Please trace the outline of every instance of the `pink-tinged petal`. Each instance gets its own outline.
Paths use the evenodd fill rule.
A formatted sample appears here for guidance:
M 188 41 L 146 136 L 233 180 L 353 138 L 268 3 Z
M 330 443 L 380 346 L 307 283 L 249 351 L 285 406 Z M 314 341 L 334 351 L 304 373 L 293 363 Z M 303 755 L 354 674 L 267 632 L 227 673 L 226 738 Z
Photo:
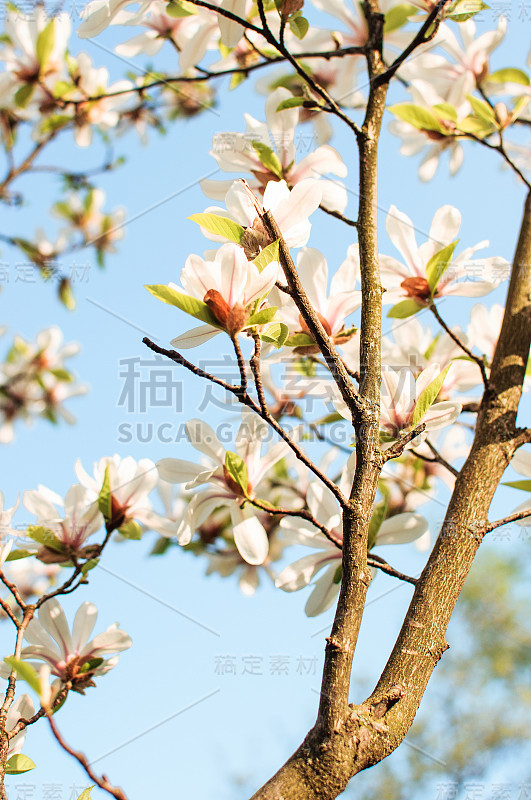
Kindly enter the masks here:
M 181 350 L 191 349 L 192 348 L 203 344 L 221 332 L 221 330 L 210 325 L 206 324 L 192 329 L 185 333 L 171 340 L 170 344 L 175 348 Z
M 312 483 L 309 487 L 307 495 L 307 499 L 308 505 L 313 515 L 318 522 L 329 529 L 337 527 L 340 523 L 340 516 L 338 503 L 331 491 L 327 487 L 320 483 Z
M 332 173 L 340 177 L 346 177 L 348 171 L 346 166 L 337 150 L 327 144 L 319 147 L 311 153 L 303 158 L 290 172 L 289 176 L 290 182 L 295 183 L 299 182 L 305 178 L 322 178 L 328 173 Z
M 429 528 L 428 522 L 422 515 L 414 513 L 402 513 L 384 520 L 376 537 L 375 546 L 409 543 L 419 538 L 426 533 Z
M 326 315 L 326 305 L 328 282 L 328 267 L 327 262 L 323 254 L 315 248 L 305 247 L 300 252 L 297 258 L 297 270 L 305 291 L 312 304 L 317 311 L 324 316 Z
M 233 524 L 233 528 L 232 532 L 236 546 L 242 558 L 248 563 L 254 565 L 259 565 L 263 563 L 267 557 L 269 550 L 269 544 L 267 535 L 265 529 L 256 517 L 246 509 L 242 510 L 239 506 L 233 504 L 231 508 L 231 516 Z
M 286 592 L 293 592 L 301 589 L 308 585 L 313 578 L 329 561 L 329 557 L 323 557 L 323 553 L 313 553 L 302 558 L 284 568 L 275 580 L 275 586 Z
M 58 643 L 65 658 L 73 652 L 72 641 L 66 617 L 62 608 L 59 603 L 55 598 L 51 598 L 39 609 L 39 622 L 54 639 Z
M 134 514 L 137 521 L 144 525 L 150 530 L 152 530 L 158 533 L 162 536 L 169 538 L 175 537 L 177 532 L 178 523 L 165 517 L 150 509 L 140 509 Z
M 96 622 L 98 614 L 97 607 L 92 603 L 88 602 L 84 602 L 79 608 L 75 616 L 72 631 L 72 642 L 75 653 L 80 653 L 82 648 L 90 638 Z
M 237 303 L 243 304 L 244 297 L 243 297 L 245 286 L 247 281 L 248 261 L 242 248 L 235 244 L 225 244 L 220 249 L 217 258 L 220 264 L 221 273 L 220 276 L 220 290 L 223 297 L 231 308 Z
M 432 364 L 432 365 L 423 370 L 418 376 L 415 383 L 415 389 L 416 399 L 418 399 L 422 393 L 433 380 L 440 374 L 441 370 L 438 364 Z
M 227 48 L 232 49 L 237 45 L 244 33 L 243 26 L 232 20 L 218 14 L 218 22 L 220 30 L 222 44 Z M 241 18 L 245 20 L 246 0 L 223 0 L 219 7 Z
M 349 292 L 354 290 L 360 277 L 359 247 L 357 243 L 348 247 L 347 256 L 333 276 L 330 285 L 330 296 L 334 296 L 336 293 Z
M 252 485 L 256 488 L 264 476 L 276 463 L 287 455 L 290 451 L 289 445 L 282 441 L 283 442 L 278 442 L 272 447 L 260 458 L 256 468 L 252 475 L 249 475 Z
M 516 452 L 511 461 L 510 465 L 515 471 L 524 476 L 531 478 L 531 451 L 526 451 L 521 449 Z
M 297 184 L 291 191 L 289 197 L 282 201 L 272 210 L 276 220 L 283 233 L 287 235 L 291 229 L 302 223 L 306 222 L 308 217 L 318 208 L 322 198 L 322 189 L 319 185 L 319 181 L 306 180 Z M 267 197 L 264 193 L 264 206 Z M 268 187 L 272 184 L 269 182 Z
M 305 606 L 305 612 L 308 617 L 314 617 L 328 610 L 332 605 L 339 591 L 340 584 L 333 582 L 340 562 L 337 562 L 337 566 L 333 563 L 327 570 L 315 583 L 314 588 Z
M 421 420 L 426 426 L 426 431 L 436 430 L 451 424 L 459 417 L 462 409 L 462 404 L 455 401 L 443 401 L 443 402 L 433 404 Z
M 405 279 L 411 277 L 411 270 L 393 257 L 381 254 L 379 255 L 380 271 L 381 280 L 384 288 L 389 289 L 400 286 L 401 282 Z M 388 302 L 387 293 L 384 293 L 383 298 L 384 303 Z
M 207 456 L 217 465 L 223 465 L 225 458 L 225 449 L 219 440 L 214 430 L 206 423 L 199 419 L 193 419 L 186 423 L 186 430 L 188 438 L 193 447 Z
M 204 471 L 204 466 L 183 460 L 170 458 L 164 458 L 155 463 L 160 477 L 169 483 L 174 484 L 185 483 L 195 479 L 197 475 Z
M 99 657 L 106 654 L 121 652 L 132 646 L 132 638 L 124 631 L 118 628 L 116 624 L 111 626 L 104 632 L 98 635 L 83 649 L 82 654 L 86 656 Z
M 429 236 L 430 240 L 434 245 L 434 253 L 438 250 L 457 239 L 461 225 L 462 217 L 460 211 L 456 208 L 450 205 L 445 205 L 436 211 L 430 229 Z
M 230 215 L 242 225 L 245 227 L 251 227 L 257 216 L 257 211 L 248 192 L 245 187 L 242 181 L 234 181 L 225 198 L 225 204 Z
M 410 270 L 409 274 L 425 277 L 425 268 L 419 258 L 413 223 L 409 217 L 398 209 L 396 206 L 392 205 L 389 210 L 386 220 L 386 230 L 392 242 L 402 255 L 406 263 Z
M 180 278 L 181 284 L 186 293 L 202 301 L 204 296 L 209 289 L 219 289 L 217 277 L 217 273 L 212 262 L 206 260 L 195 254 L 191 254 L 186 260 L 185 265 L 181 273 Z M 180 287 L 173 283 L 169 283 L 170 288 L 180 291 Z
M 46 489 L 47 488 L 42 486 L 37 490 L 28 490 L 23 493 L 23 504 L 25 508 L 37 517 L 39 521 L 46 521 L 50 522 L 59 518 L 59 514 L 57 509 L 53 503 L 55 501 L 59 506 L 63 506 L 62 498 Z M 50 501 L 49 497 L 54 496 L 54 501 Z
M 279 262 L 274 261 L 270 262 L 260 273 L 253 265 L 249 265 L 248 276 L 248 282 L 245 291 L 245 307 L 258 299 L 266 297 L 273 288 L 279 275 L 280 267 Z
M 292 93 L 283 87 L 279 87 L 269 95 L 265 105 L 265 113 L 272 140 L 275 146 L 274 148 L 279 156 L 283 168 L 286 169 L 295 157 L 295 149 L 293 144 L 294 134 L 299 118 L 299 108 L 286 109 L 278 112 L 276 110 L 279 104 L 284 101 L 293 97 Z

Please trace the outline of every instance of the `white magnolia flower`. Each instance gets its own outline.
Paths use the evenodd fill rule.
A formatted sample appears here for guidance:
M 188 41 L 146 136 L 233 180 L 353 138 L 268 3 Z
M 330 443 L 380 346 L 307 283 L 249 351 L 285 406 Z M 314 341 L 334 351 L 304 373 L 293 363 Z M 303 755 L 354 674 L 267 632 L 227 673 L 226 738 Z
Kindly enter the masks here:
M 93 678 L 103 675 L 118 664 L 119 656 L 106 657 L 114 653 L 119 653 L 129 648 L 132 642 L 128 634 L 119 628 L 117 623 L 110 626 L 107 630 L 88 642 L 96 621 L 98 612 L 96 606 L 89 602 L 84 602 L 79 608 L 75 616 L 71 633 L 62 607 L 56 599 L 52 598 L 42 605 L 38 613 L 38 620 L 34 618 L 27 627 L 24 638 L 30 644 L 22 649 L 21 658 L 30 662 L 34 659 L 45 662 L 50 666 L 52 675 L 60 679 L 61 683 L 72 682 L 72 689 L 81 693 L 89 686 L 94 686 Z M 38 669 L 40 664 L 32 664 Z
M 189 543 L 195 531 L 216 508 L 225 507 L 230 510 L 233 525 L 232 532 L 237 549 L 244 560 L 251 565 L 262 564 L 267 557 L 269 548 L 267 534 L 254 509 L 246 499 L 255 497 L 259 491 L 260 483 L 267 473 L 290 449 L 284 441 L 274 444 L 265 455 L 261 455 L 262 443 L 268 432 L 268 427 L 252 410 L 244 409 L 242 413 L 242 422 L 236 438 L 235 454 L 245 467 L 242 472 L 247 474 L 247 484 L 245 488 L 237 482 L 227 467 L 225 449 L 210 426 L 198 419 L 189 421 L 186 426 L 187 435 L 190 443 L 208 458 L 208 466 L 170 458 L 163 459 L 156 464 L 162 479 L 171 483 L 186 483 L 185 489 L 195 489 L 202 484 L 207 484 L 207 488 L 194 493 L 177 532 L 179 544 L 184 545 Z
M 322 198 L 321 181 L 306 179 L 296 184 L 291 191 L 285 181 L 269 181 L 263 193 L 263 209 L 271 211 L 289 247 L 300 247 L 306 244 L 310 236 L 311 226 L 308 218 L 320 205 Z M 257 200 L 245 181 L 235 181 L 225 196 L 226 209 L 217 207 L 208 207 L 205 212 L 228 217 L 244 227 L 254 231 L 259 240 L 257 254 L 262 247 L 270 243 L 258 217 Z M 212 234 L 202 229 L 206 237 L 216 241 L 227 241 L 224 237 Z
M 18 507 L 19 503 L 18 498 L 16 504 L 9 508 L 4 508 L 4 503 L 5 501 L 3 492 L 0 490 L 0 567 L 3 565 L 9 554 L 13 545 L 13 540 L 12 536 L 14 532 L 11 528 L 10 525 L 12 518 Z
M 87 539 L 101 528 L 104 523 L 103 517 L 96 502 L 92 501 L 90 491 L 81 485 L 77 484 L 69 488 L 64 500 L 54 492 L 44 486 L 40 485 L 37 490 L 31 490 L 24 492 L 23 499 L 24 506 L 37 517 L 37 523 L 50 529 L 64 548 L 64 553 L 54 552 L 53 548 L 43 548 L 43 552 L 39 552 L 38 558 L 48 562 L 67 560 L 72 553 L 83 555 L 82 549 Z
M 33 701 L 29 695 L 25 694 L 19 696 L 11 706 L 8 712 L 6 720 L 6 733 L 12 731 L 20 719 L 29 719 L 34 715 L 35 711 Z M 13 755 L 20 754 L 26 737 L 26 727 L 10 741 L 7 755 L 9 759 Z
M 187 294 L 206 303 L 217 322 L 217 326 L 206 324 L 193 329 L 172 340 L 170 344 L 180 349 L 187 349 L 201 344 L 224 330 L 232 336 L 246 328 L 257 303 L 261 304 L 274 285 L 278 275 L 279 265 L 277 261 L 272 261 L 260 272 L 257 266 L 248 260 L 242 248 L 233 243 L 227 243 L 216 252 L 213 260 L 206 260 L 197 255 L 189 255 L 180 276 L 182 286 Z M 169 283 L 170 288 L 180 291 L 180 287 L 173 283 Z
M 112 528 L 119 529 L 133 519 L 163 535 L 174 535 L 176 527 L 174 523 L 153 511 L 148 496 L 157 483 L 158 475 L 155 464 L 149 459 L 141 459 L 137 462 L 130 456 L 122 458 L 118 455 L 105 457 L 94 463 L 94 472 L 92 477 L 84 469 L 79 458 L 76 462 L 75 468 L 76 475 L 82 486 L 88 489 L 92 500 L 96 501 L 102 489 L 107 469 L 109 478 L 112 510 Z
M 361 292 L 354 289 L 359 273 L 358 263 L 353 259 L 347 258 L 333 275 L 328 292 L 328 264 L 322 253 L 318 249 L 305 247 L 299 253 L 297 259 L 297 271 L 304 289 L 326 332 L 336 344 L 341 344 L 350 339 L 354 332 L 346 323 L 346 319 L 361 306 Z M 280 299 L 282 304 L 278 311 L 281 319 L 289 328 L 290 334 L 303 333 L 309 335 L 308 329 L 293 301 L 281 294 Z
M 329 530 L 339 546 L 335 545 L 308 521 L 294 517 L 284 517 L 280 524 L 289 544 L 303 545 L 319 551 L 306 556 L 285 568 L 276 578 L 275 585 L 285 591 L 289 592 L 296 591 L 308 585 L 321 570 L 326 570 L 314 583 L 314 587 L 305 607 L 305 613 L 310 617 L 315 616 L 327 610 L 332 604 L 339 590 L 341 578 L 341 544 L 343 540 L 340 509 L 336 499 L 330 490 L 321 483 L 310 483 L 307 495 L 308 507 L 315 519 Z M 383 521 L 371 548 L 382 545 L 406 543 L 421 539 L 428 531 L 428 522 L 422 515 L 414 513 L 398 514 Z M 355 468 L 355 453 L 349 459 L 340 482 L 340 488 L 348 493 Z
M 319 146 L 297 163 L 296 129 L 300 118 L 300 108 L 292 108 L 276 112 L 279 104 L 293 97 L 291 92 L 281 86 L 270 94 L 265 104 L 266 123 L 262 123 L 245 113 L 247 128 L 245 134 L 231 133 L 218 134 L 214 141 L 214 148 L 211 152 L 221 169 L 227 172 L 251 172 L 255 179 L 248 182 L 255 192 L 261 193 L 270 181 L 277 181 L 282 177 L 290 187 L 308 178 L 322 179 L 328 172 L 345 178 L 347 169 L 339 153 L 328 145 Z M 337 181 L 323 179 L 321 183 L 323 204 L 328 208 L 343 212 L 347 204 L 347 193 L 345 187 Z M 202 180 L 201 186 L 206 195 L 216 200 L 222 200 L 233 182 Z M 258 143 L 276 153 L 280 170 L 276 172 L 264 165 L 253 143 Z
M 456 240 L 461 224 L 461 213 L 454 207 L 447 205 L 442 207 L 435 213 L 430 229 L 428 241 L 419 246 L 416 241 L 414 226 L 409 217 L 392 205 L 386 218 L 386 229 L 390 239 L 403 257 L 404 264 L 390 256 L 380 254 L 381 278 L 386 291 L 383 297 L 384 303 L 394 303 L 406 299 L 412 300 L 420 307 L 431 304 L 431 293 L 426 270 L 429 261 L 437 253 Z M 493 290 L 508 277 L 510 266 L 506 259 L 499 257 L 476 259 L 471 258 L 475 252 L 488 246 L 488 240 L 484 240 L 453 257 L 437 284 L 434 297 L 457 295 L 473 297 L 483 296 Z

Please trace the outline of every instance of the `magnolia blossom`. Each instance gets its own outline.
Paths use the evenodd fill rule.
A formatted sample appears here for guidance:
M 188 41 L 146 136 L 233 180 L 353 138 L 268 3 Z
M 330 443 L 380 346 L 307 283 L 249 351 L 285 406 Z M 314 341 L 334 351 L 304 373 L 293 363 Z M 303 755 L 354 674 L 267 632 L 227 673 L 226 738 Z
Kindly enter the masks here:
M 90 557 L 91 549 L 84 547 L 86 540 L 103 526 L 104 520 L 96 502 L 91 501 L 89 490 L 77 483 L 69 489 L 64 500 L 54 492 L 42 485 L 36 490 L 25 491 L 23 498 L 23 505 L 37 517 L 37 522 L 52 531 L 63 548 L 62 552 L 45 545 L 37 552 L 37 557 L 46 563 L 66 561 L 73 554 L 83 557 Z M 64 508 L 64 517 L 61 519 L 61 512 L 57 510 L 56 506 Z
M 292 93 L 281 87 L 270 94 L 265 104 L 266 123 L 262 123 L 245 113 L 247 129 L 244 134 L 232 133 L 218 134 L 214 141 L 214 149 L 210 152 L 225 172 L 251 172 L 255 179 L 248 182 L 252 189 L 261 193 L 270 181 L 277 181 L 283 178 L 289 186 L 293 186 L 308 178 L 320 179 L 329 172 L 345 178 L 347 169 L 338 152 L 328 145 L 322 145 L 296 163 L 297 148 L 295 142 L 295 134 L 300 116 L 299 107 L 277 111 L 279 104 L 294 97 Z M 342 212 L 347 204 L 347 195 L 345 187 L 336 181 L 321 180 L 322 202 L 328 208 Z M 206 195 L 217 200 L 223 199 L 232 182 L 203 180 L 201 186 Z M 260 147 L 267 148 L 268 157 L 263 156 L 265 163 L 261 160 Z M 269 163 L 268 158 L 277 159 L 276 172 Z
M 207 483 L 207 488 L 195 493 L 190 502 L 177 532 L 179 544 L 184 545 L 189 543 L 194 533 L 216 508 L 225 507 L 229 509 L 232 521 L 232 533 L 236 547 L 244 560 L 251 565 L 261 565 L 267 557 L 269 548 L 267 533 L 249 501 L 255 498 L 261 482 L 269 470 L 288 452 L 289 446 L 283 441 L 272 446 L 264 457 L 261 453 L 262 443 L 268 432 L 268 427 L 252 410 L 244 409 L 242 413 L 242 422 L 236 438 L 235 453 L 241 468 L 240 476 L 246 475 L 247 485 L 240 484 L 229 470 L 226 452 L 212 428 L 199 419 L 188 421 L 186 428 L 188 439 L 193 446 L 207 457 L 208 465 L 201 465 L 177 459 L 165 458 L 156 464 L 162 479 L 171 483 L 186 483 L 185 488 L 191 490 Z
M 215 15 L 203 8 L 196 8 L 194 12 L 182 17 L 173 17 L 166 14 L 167 3 L 162 0 L 151 2 L 146 13 L 130 13 L 123 9 L 115 20 L 115 24 L 128 25 L 141 25 L 148 29 L 125 43 L 117 45 L 115 49 L 118 54 L 127 58 L 132 58 L 142 53 L 149 56 L 154 56 L 160 51 L 166 41 L 171 41 L 179 52 L 179 66 L 183 73 L 200 62 L 207 50 L 216 46 L 216 40 L 219 36 L 219 28 Z
M 205 303 L 216 321 L 216 326 L 208 324 L 197 327 L 179 336 L 171 341 L 172 345 L 180 349 L 187 349 L 201 344 L 224 330 L 232 336 L 248 327 L 256 305 L 260 306 L 274 285 L 278 275 L 279 265 L 277 261 L 271 261 L 261 272 L 257 266 L 249 261 L 242 248 L 233 243 L 226 243 L 215 254 L 214 260 L 205 260 L 197 255 L 189 256 L 180 275 L 181 283 L 188 296 L 198 299 Z M 170 282 L 169 287 L 175 290 L 181 290 L 176 284 Z
M 531 451 L 521 449 L 516 452 L 511 461 L 511 465 L 515 471 L 529 480 L 525 482 L 524 486 L 517 488 L 524 488 L 531 493 Z M 531 497 L 515 508 L 512 513 L 518 513 L 524 511 L 531 511 Z M 518 524 L 526 527 L 531 526 L 531 516 L 518 521 Z
M 386 218 L 386 229 L 390 239 L 402 255 L 405 263 L 400 262 L 391 256 L 380 255 L 380 261 L 382 282 L 386 290 L 382 302 L 395 304 L 398 300 L 411 299 L 420 307 L 430 305 L 431 293 L 426 270 L 429 261 L 437 253 L 456 240 L 461 224 L 461 212 L 449 205 L 443 206 L 435 213 L 430 229 L 428 241 L 419 246 L 416 241 L 414 226 L 409 217 L 392 205 Z M 487 239 L 454 256 L 439 280 L 433 294 L 435 298 L 448 295 L 481 296 L 493 290 L 508 277 L 510 266 L 506 259 L 499 257 L 472 259 L 473 253 L 490 245 Z
M 18 498 L 16 504 L 9 508 L 4 508 L 4 503 L 5 501 L 3 492 L 0 491 L 0 567 L 2 566 L 10 553 L 13 545 L 13 540 L 11 536 L 13 532 L 10 526 L 11 521 L 14 514 L 18 507 L 19 503 Z
M 34 618 L 27 627 L 24 637 L 29 644 L 22 649 L 21 658 L 30 662 L 34 659 L 45 662 L 51 669 L 51 674 L 57 677 L 63 685 L 71 681 L 73 690 L 83 694 L 86 687 L 95 686 L 93 679 L 107 673 L 118 663 L 119 655 L 107 658 L 110 654 L 119 653 L 129 648 L 132 642 L 128 634 L 119 628 L 117 623 L 113 624 L 103 633 L 88 641 L 96 622 L 98 611 L 95 605 L 85 601 L 76 612 L 71 633 L 62 607 L 56 599 L 52 598 L 42 605 L 38 613 L 38 620 Z M 36 663 L 32 665 L 38 669 L 40 665 Z
M 423 326 L 417 317 L 412 317 L 406 320 L 393 320 L 392 327 L 393 341 L 387 336 L 382 337 L 382 362 L 396 369 L 408 366 L 416 375 L 433 364 L 438 364 L 443 371 L 451 362 L 453 367 L 447 373 L 441 391 L 446 397 L 456 391 L 461 392 L 469 391 L 483 381 L 477 363 L 462 359 L 463 351 L 446 332 L 436 337 L 429 326 Z M 469 345 L 475 341 L 464 333 L 458 325 L 451 329 L 465 345 Z
M 322 253 L 318 249 L 305 247 L 301 250 L 297 258 L 297 271 L 304 289 L 328 336 L 337 344 L 343 344 L 353 336 L 355 330 L 346 326 L 346 318 L 361 306 L 361 292 L 354 289 L 359 273 L 359 265 L 355 259 L 347 258 L 333 275 L 328 293 L 328 264 Z M 289 328 L 291 334 L 305 334 L 309 337 L 309 331 L 297 308 L 291 299 L 284 299 L 285 296 L 280 295 L 281 306 L 279 312 L 282 320 Z M 318 348 L 310 342 L 307 346 L 296 347 L 298 352 L 318 352 Z
M 7 733 L 11 732 L 15 727 L 20 719 L 29 719 L 34 715 L 35 711 L 33 701 L 29 695 L 23 694 L 18 697 L 10 707 L 7 715 L 5 729 Z M 26 734 L 26 730 L 25 726 L 20 733 L 19 733 L 10 740 L 7 755 L 8 758 L 14 755 L 20 754 L 25 741 Z
M 94 463 L 94 472 L 92 477 L 84 469 L 79 458 L 76 462 L 75 467 L 76 475 L 81 484 L 89 490 L 88 497 L 95 502 L 99 496 L 107 473 L 110 487 L 111 505 L 111 522 L 113 529 L 120 529 L 129 522 L 135 520 L 163 535 L 174 535 L 176 524 L 153 511 L 148 496 L 158 482 L 158 474 L 154 463 L 148 459 L 136 460 L 129 456 L 122 459 L 118 454 L 111 457 L 105 457 Z
M 313 590 L 305 606 L 305 612 L 310 618 L 327 610 L 332 604 L 338 592 L 341 579 L 341 566 L 343 533 L 341 527 L 341 515 L 337 500 L 329 489 L 321 483 L 311 483 L 307 493 L 307 505 L 316 521 L 327 528 L 337 543 L 336 545 L 327 538 L 308 521 L 294 517 L 284 517 L 280 524 L 288 544 L 303 545 L 319 551 L 306 556 L 285 568 L 277 577 L 275 583 L 277 587 L 288 592 L 296 591 L 308 585 L 321 570 L 327 570 L 315 582 Z M 383 521 L 371 547 L 390 544 L 400 544 L 419 540 L 428 533 L 428 522 L 422 515 L 414 513 L 398 514 Z M 349 459 L 340 482 L 340 489 L 348 493 L 355 468 L 355 453 Z
M 320 205 L 322 198 L 321 182 L 311 179 L 304 179 L 290 190 L 285 181 L 268 181 L 263 194 L 263 209 L 271 211 L 288 246 L 293 247 L 300 247 L 306 244 L 310 236 L 311 226 L 308 218 Z M 215 207 L 206 208 L 206 212 L 228 217 L 246 228 L 246 241 L 244 245 L 248 256 L 255 257 L 261 249 L 271 243 L 258 216 L 259 203 L 245 181 L 235 181 L 225 196 L 226 209 Z M 203 229 L 204 235 L 215 241 L 226 241 L 225 237 L 212 234 Z

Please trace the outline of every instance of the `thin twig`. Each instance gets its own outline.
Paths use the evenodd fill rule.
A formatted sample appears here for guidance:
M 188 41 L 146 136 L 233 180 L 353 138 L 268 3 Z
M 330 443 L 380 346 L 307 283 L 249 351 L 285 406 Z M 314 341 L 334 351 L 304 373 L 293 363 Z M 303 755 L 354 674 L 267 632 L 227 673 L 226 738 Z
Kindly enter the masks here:
M 477 364 L 481 372 L 482 379 L 486 390 L 490 391 L 490 385 L 483 358 L 474 354 L 462 341 L 446 323 L 442 318 L 433 302 L 429 307 L 440 325 L 449 336 L 467 356 Z
M 531 517 L 531 508 L 510 515 L 493 523 L 489 523 L 482 531 L 486 534 L 499 527 Z
M 417 579 L 400 572 L 390 565 L 382 558 L 372 553 L 370 553 L 367 558 L 367 564 L 370 566 L 380 570 L 391 576 L 414 585 L 417 583 Z
M 281 507 L 274 507 L 256 498 L 248 500 L 250 503 L 261 510 L 272 515 L 295 517 L 303 519 L 309 522 L 313 525 L 333 544 L 340 549 L 342 548 L 342 537 L 334 535 L 334 533 L 317 521 L 315 517 L 309 511 L 305 509 L 294 510 Z

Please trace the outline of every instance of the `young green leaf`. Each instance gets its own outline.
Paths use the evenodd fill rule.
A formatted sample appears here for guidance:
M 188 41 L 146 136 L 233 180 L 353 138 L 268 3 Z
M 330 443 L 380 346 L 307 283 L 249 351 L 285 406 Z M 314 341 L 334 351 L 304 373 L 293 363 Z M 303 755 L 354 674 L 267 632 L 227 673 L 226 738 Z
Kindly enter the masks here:
M 112 499 L 110 487 L 110 476 L 109 465 L 107 465 L 105 470 L 104 479 L 98 498 L 98 507 L 106 522 L 109 522 L 112 518 Z
M 410 16 L 412 16 L 419 11 L 416 7 L 409 4 L 396 5 L 387 11 L 386 11 L 385 16 L 384 33 L 387 35 L 406 24 Z
M 22 754 L 15 754 L 9 758 L 6 764 L 6 774 L 13 775 L 17 775 L 25 773 L 35 768 L 35 763 L 28 757 Z
M 43 30 L 38 34 L 36 45 L 36 54 L 42 70 L 42 68 L 45 67 L 53 51 L 55 40 L 55 21 L 53 17 Z
M 288 98 L 280 103 L 276 109 L 276 113 L 284 110 L 302 106 L 306 99 L 304 96 L 294 97 Z
M 488 103 L 481 99 L 469 94 L 467 98 L 475 114 L 481 119 L 489 123 L 495 127 L 498 127 L 498 122 L 494 111 Z
M 368 553 L 372 548 L 376 541 L 377 535 L 386 516 L 388 504 L 387 496 L 383 501 L 375 505 L 373 511 L 369 525 L 368 538 Z
M 502 483 L 502 485 L 521 490 L 531 492 L 531 479 L 525 479 L 523 480 L 519 480 L 511 482 Z
M 158 299 L 168 304 L 173 305 L 197 319 L 219 328 L 218 321 L 205 303 L 197 299 L 178 291 L 167 285 L 146 285 L 147 290 Z
M 247 495 L 249 482 L 247 466 L 240 456 L 228 450 L 225 455 L 225 466 L 230 476 L 242 490 L 243 494 Z
M 421 130 L 434 131 L 443 134 L 448 134 L 451 132 L 444 128 L 438 118 L 432 111 L 421 106 L 409 103 L 400 103 L 389 107 L 389 111 L 400 119 L 408 123 L 417 129 Z
M 281 162 L 275 152 L 267 145 L 259 141 L 253 141 L 252 145 L 262 164 L 265 168 L 281 179 L 283 178 L 283 171 Z
M 415 314 L 423 308 L 422 306 L 412 299 L 408 299 L 398 303 L 390 309 L 386 317 L 397 319 L 405 319 Z
M 267 307 L 258 311 L 250 317 L 247 323 L 248 326 L 255 325 L 262 325 L 272 321 L 276 314 L 278 309 L 275 305 L 275 307 Z
M 134 520 L 129 520 L 123 525 L 118 529 L 118 533 L 125 538 L 131 540 L 140 540 L 142 536 L 143 531 L 139 523 Z
M 419 397 L 416 402 L 411 425 L 411 429 L 417 427 L 428 410 L 435 401 L 441 389 L 449 369 L 451 365 L 448 365 L 424 390 Z
M 268 328 L 260 337 L 262 341 L 273 344 L 277 349 L 284 345 L 289 335 L 289 327 L 283 323 L 276 323 Z
M 271 262 L 279 260 L 279 242 L 278 240 L 266 246 L 253 261 L 252 263 L 257 267 L 260 272 Z
M 286 340 L 285 344 L 289 347 L 293 347 L 310 346 L 315 345 L 314 339 L 308 334 L 302 332 L 293 334 Z
M 16 673 L 18 678 L 23 680 L 40 696 L 41 689 L 40 682 L 37 672 L 31 664 L 15 658 L 14 656 L 10 656 L 3 659 Z
M 307 19 L 302 16 L 292 16 L 288 21 L 289 26 L 293 34 L 301 41 L 306 35 L 309 29 L 309 23 Z
M 517 83 L 525 86 L 529 86 L 531 82 L 529 76 L 524 71 L 517 68 L 504 68 L 494 72 L 488 76 L 488 82 L 505 83 Z
M 45 546 L 58 552 L 63 552 L 63 546 L 52 530 L 43 526 L 33 525 L 28 527 L 26 533 L 31 539 Z
M 209 213 L 196 213 L 187 218 L 195 222 L 210 233 L 221 236 L 240 245 L 245 230 L 242 226 L 230 219 L 225 217 Z
M 77 799 L 78 800 L 91 800 L 91 792 L 95 785 L 93 785 L 85 789 Z
M 451 263 L 452 257 L 458 242 L 458 239 L 435 253 L 430 259 L 426 267 L 426 274 L 432 298 L 433 297 L 437 286 L 444 273 Z

